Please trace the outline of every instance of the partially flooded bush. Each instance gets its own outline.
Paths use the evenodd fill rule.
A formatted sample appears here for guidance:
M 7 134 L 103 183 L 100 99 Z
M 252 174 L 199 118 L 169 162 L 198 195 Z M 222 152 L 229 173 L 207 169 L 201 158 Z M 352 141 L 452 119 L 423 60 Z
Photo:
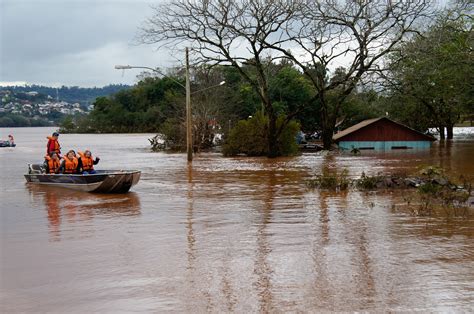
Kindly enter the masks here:
M 367 175 L 363 171 L 360 178 L 351 180 L 348 176 L 348 170 L 344 169 L 339 173 L 335 172 L 331 173 L 324 173 L 308 181 L 307 185 L 312 188 L 316 188 L 339 191 L 348 189 L 351 187 L 361 190 L 369 190 L 393 188 L 406 189 L 416 189 L 414 193 L 405 193 L 404 198 L 406 205 L 402 206 L 406 208 L 413 214 L 423 216 L 430 216 L 435 213 L 439 214 L 443 214 L 447 217 L 466 217 L 469 213 L 469 209 L 472 192 L 472 185 L 468 179 L 461 177 L 459 181 L 454 181 L 444 174 L 443 170 L 439 168 L 430 166 L 421 170 L 417 176 L 406 176 L 406 174 L 386 175 L 378 174 L 373 176 Z
M 444 213 L 446 217 L 465 217 L 468 213 L 468 201 L 472 191 L 472 186 L 469 181 L 462 177 L 461 178 L 461 183 L 457 184 L 448 178 L 441 169 L 434 167 L 428 167 L 419 172 L 425 176 L 425 181 L 417 187 L 417 192 L 419 196 L 419 202 L 418 206 L 412 207 L 412 212 L 417 215 L 426 216 L 430 216 L 436 212 L 440 212 Z
M 226 156 L 233 156 L 243 154 L 250 156 L 264 156 L 268 155 L 268 131 L 269 117 L 258 111 L 252 118 L 244 120 L 240 120 L 235 127 L 231 129 L 230 133 L 223 147 L 223 154 Z M 285 124 L 277 140 L 277 156 L 287 156 L 296 155 L 298 151 L 298 146 L 296 142 L 296 136 L 301 126 L 293 120 Z M 279 116 L 276 122 L 277 130 L 285 123 L 285 116 Z
M 433 204 L 436 198 L 436 195 L 441 187 L 430 182 L 425 184 L 421 185 L 417 188 L 417 191 L 420 196 L 420 202 L 421 200 L 417 214 L 424 215 L 431 215 L 432 213 L 433 208 Z
M 324 173 L 315 177 L 315 178 L 308 181 L 307 185 L 312 188 L 318 188 L 332 190 L 346 190 L 351 186 L 351 181 L 348 177 L 348 169 L 344 169 L 339 173 Z
M 185 124 L 180 119 L 176 118 L 169 118 L 159 127 L 159 132 L 164 142 L 156 146 L 156 150 L 164 149 L 168 149 L 174 151 L 184 151 L 186 148 L 186 131 Z
M 384 178 L 380 175 L 374 176 L 367 176 L 364 171 L 363 173 L 362 171 L 361 177 L 355 181 L 355 184 L 357 188 L 364 190 L 370 190 L 378 188 L 379 186 L 382 187 L 383 179 Z
M 456 191 L 444 189 L 440 194 L 441 205 L 444 212 L 447 216 L 452 216 L 456 217 L 461 216 L 466 216 L 468 209 L 468 201 L 471 191 L 462 190 L 460 191 Z
M 422 185 L 421 184 L 418 188 L 418 193 L 420 193 L 422 195 L 426 195 L 435 196 L 439 191 L 441 187 L 430 182 L 427 183 Z
M 470 195 L 470 191 L 462 190 L 453 190 L 447 187 L 440 187 L 429 183 L 421 186 L 417 189 L 419 196 L 419 203 L 416 207 L 411 207 L 413 213 L 422 216 L 431 216 L 434 212 L 443 213 L 447 217 L 465 217 L 468 213 L 468 200 Z
M 420 174 L 424 176 L 431 177 L 437 176 L 444 175 L 444 173 L 441 168 L 434 166 L 428 166 L 426 167 L 425 167 L 420 170 Z

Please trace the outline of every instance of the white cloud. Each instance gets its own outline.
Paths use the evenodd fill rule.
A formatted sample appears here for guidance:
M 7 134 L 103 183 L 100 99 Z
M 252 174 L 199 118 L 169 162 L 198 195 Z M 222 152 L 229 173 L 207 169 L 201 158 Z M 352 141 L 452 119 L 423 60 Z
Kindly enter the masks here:
M 22 81 L 0 81 L 0 86 L 24 86 L 28 84 L 28 82 Z
M 151 12 L 150 4 L 157 1 L 145 0 L 104 0 L 100 1 L 80 0 L 0 0 L 0 82 L 27 82 L 31 84 L 98 86 L 114 83 L 133 83 L 137 73 L 127 73 L 123 76 L 112 67 L 118 63 L 132 63 L 150 66 L 166 66 L 170 58 L 153 51 L 153 47 L 144 45 L 136 46 L 130 45 L 139 26 Z

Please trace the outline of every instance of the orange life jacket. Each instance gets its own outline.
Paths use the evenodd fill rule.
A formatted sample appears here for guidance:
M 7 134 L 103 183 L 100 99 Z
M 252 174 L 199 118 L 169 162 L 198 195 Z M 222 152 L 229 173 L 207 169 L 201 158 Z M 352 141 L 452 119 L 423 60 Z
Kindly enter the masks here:
M 46 161 L 47 159 L 48 165 L 48 169 L 50 174 L 52 174 L 56 173 L 57 169 L 59 169 L 60 165 L 60 163 L 59 159 L 53 159 L 49 156 L 45 156 Z
M 93 159 L 92 154 L 90 157 L 86 157 L 85 154 L 80 151 L 78 151 L 78 155 L 79 154 L 81 159 L 82 165 L 83 170 L 86 171 L 94 170 L 93 163 L 94 162 Z
M 64 173 L 69 174 L 73 174 L 77 172 L 78 160 L 78 159 L 74 157 L 72 161 L 65 157 L 64 160 Z
M 49 140 L 47 144 L 47 152 L 48 154 L 52 152 L 57 152 L 55 153 L 60 154 L 60 146 L 58 141 L 52 137 L 50 136 L 48 136 L 47 139 Z

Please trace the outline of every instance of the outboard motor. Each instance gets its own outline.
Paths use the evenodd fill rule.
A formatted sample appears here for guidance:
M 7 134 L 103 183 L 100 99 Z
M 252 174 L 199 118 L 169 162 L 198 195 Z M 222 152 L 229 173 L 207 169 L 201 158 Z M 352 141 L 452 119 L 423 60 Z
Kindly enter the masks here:
M 39 164 L 28 164 L 28 173 L 31 174 L 41 174 L 45 173 L 45 170 L 43 166 Z

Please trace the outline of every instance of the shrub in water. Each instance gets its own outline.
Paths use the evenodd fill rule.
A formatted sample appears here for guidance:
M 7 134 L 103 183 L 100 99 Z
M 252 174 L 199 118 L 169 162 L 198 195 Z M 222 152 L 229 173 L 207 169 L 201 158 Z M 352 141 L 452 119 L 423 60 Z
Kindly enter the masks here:
M 316 176 L 316 178 L 312 179 L 307 182 L 307 185 L 312 188 L 318 188 L 332 190 L 347 190 L 352 183 L 348 177 L 348 170 L 344 169 L 341 173 L 324 173 L 321 175 Z
M 358 178 L 355 183 L 356 187 L 360 189 L 369 190 L 378 188 L 377 187 L 377 183 L 381 181 L 382 180 L 381 176 L 367 176 L 363 171 L 359 180 Z
M 227 156 L 234 156 L 240 154 L 244 154 L 248 156 L 263 156 L 268 155 L 268 128 L 269 118 L 260 112 L 257 112 L 252 118 L 245 120 L 240 120 L 234 128 L 230 132 L 226 142 L 223 147 L 223 153 Z M 298 147 L 295 139 L 300 127 L 296 121 L 291 121 L 285 125 L 277 141 L 278 153 L 279 156 L 289 156 L 298 153 Z M 277 121 L 277 129 L 279 129 L 284 122 L 285 116 L 280 116 Z
M 169 149 L 175 151 L 184 151 L 186 148 L 186 130 L 185 126 L 182 121 L 176 118 L 168 118 L 160 127 L 159 131 L 164 141 L 164 146 L 158 145 L 157 150 L 164 148 Z

